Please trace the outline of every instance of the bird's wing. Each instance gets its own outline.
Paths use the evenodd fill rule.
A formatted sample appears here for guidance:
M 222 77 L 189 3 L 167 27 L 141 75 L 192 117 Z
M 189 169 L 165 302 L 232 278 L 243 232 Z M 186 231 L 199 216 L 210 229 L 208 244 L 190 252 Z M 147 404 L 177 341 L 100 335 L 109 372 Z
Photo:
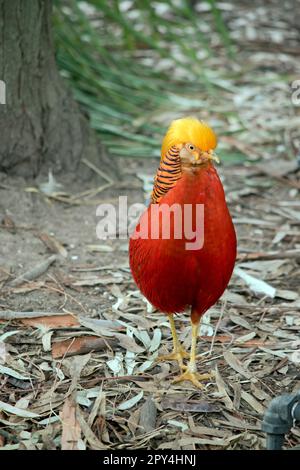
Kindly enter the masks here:
M 177 146 L 172 146 L 168 151 L 165 156 L 161 161 L 155 177 L 154 182 L 153 190 L 151 196 L 151 203 L 158 203 L 165 194 L 176 185 L 177 181 L 181 177 L 182 173 L 181 168 L 181 163 L 179 154 L 180 150 Z

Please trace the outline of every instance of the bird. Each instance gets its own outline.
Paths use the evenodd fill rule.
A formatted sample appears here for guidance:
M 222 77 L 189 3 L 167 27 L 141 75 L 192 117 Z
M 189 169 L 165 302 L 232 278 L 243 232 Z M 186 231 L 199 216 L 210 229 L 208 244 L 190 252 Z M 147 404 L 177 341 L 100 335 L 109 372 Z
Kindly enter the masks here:
M 203 383 L 213 377 L 213 372 L 200 374 L 197 365 L 197 343 L 200 321 L 204 313 L 215 304 L 222 295 L 230 280 L 235 265 L 237 246 L 236 233 L 226 201 L 223 185 L 218 175 L 215 164 L 219 162 L 215 152 L 217 141 L 216 134 L 207 123 L 194 117 L 184 117 L 172 121 L 162 142 L 160 163 L 155 176 L 150 204 L 142 214 L 129 239 L 129 262 L 133 278 L 144 297 L 157 309 L 168 316 L 173 340 L 173 352 L 161 357 L 157 360 L 177 360 L 180 368 L 180 374 L 173 382 L 190 381 L 196 388 L 203 388 Z M 180 314 L 186 311 L 190 309 L 191 332 L 192 333 L 190 354 L 181 346 L 175 327 L 174 315 Z M 183 364 L 185 359 L 189 359 L 187 365 Z M 189 224 L 190 230 L 184 230 Z

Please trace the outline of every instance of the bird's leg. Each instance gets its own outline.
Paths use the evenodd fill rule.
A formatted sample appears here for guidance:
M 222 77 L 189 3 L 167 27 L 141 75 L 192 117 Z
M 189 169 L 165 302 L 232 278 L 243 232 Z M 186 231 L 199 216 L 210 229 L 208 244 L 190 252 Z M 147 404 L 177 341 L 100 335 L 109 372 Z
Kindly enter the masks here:
M 174 382 L 188 381 L 192 382 L 195 386 L 199 388 L 203 388 L 203 385 L 201 383 L 202 380 L 207 380 L 211 378 L 213 374 L 200 374 L 197 372 L 196 357 L 196 349 L 198 333 L 200 320 L 200 317 L 195 315 L 195 316 L 192 315 L 191 323 L 192 327 L 192 338 L 191 349 L 190 360 L 186 369 L 179 377 L 175 378 Z
M 189 355 L 180 344 L 177 334 L 175 326 L 175 322 L 172 314 L 169 314 L 168 316 L 170 324 L 173 341 L 173 352 L 169 354 L 157 357 L 157 361 L 172 360 L 177 360 L 181 369 L 183 369 L 183 359 L 185 358 L 189 358 Z

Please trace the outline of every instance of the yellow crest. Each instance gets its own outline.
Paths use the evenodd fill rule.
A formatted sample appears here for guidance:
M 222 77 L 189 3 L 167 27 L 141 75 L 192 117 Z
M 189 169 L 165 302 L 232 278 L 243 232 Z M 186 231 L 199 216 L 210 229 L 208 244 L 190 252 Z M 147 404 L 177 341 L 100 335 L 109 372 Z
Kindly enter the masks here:
M 161 155 L 163 159 L 167 152 L 172 146 L 187 143 L 191 143 L 202 150 L 205 151 L 213 150 L 217 144 L 217 139 L 215 134 L 211 128 L 204 122 L 192 117 L 189 117 L 173 120 L 162 142 Z

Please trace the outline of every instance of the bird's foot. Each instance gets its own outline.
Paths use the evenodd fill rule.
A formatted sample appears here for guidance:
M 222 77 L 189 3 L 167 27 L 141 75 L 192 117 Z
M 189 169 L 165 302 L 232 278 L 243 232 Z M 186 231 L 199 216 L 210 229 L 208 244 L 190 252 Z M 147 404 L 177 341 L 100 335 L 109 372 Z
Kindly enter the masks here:
M 198 360 L 198 362 L 203 360 L 203 356 L 199 355 L 197 357 L 196 355 L 196 359 Z M 182 365 L 181 368 L 183 370 L 187 370 L 189 367 L 189 365 Z M 188 353 L 187 354 L 186 358 L 187 356 L 187 358 L 190 357 Z
M 185 359 L 189 358 L 189 353 L 186 351 L 181 347 L 177 348 L 179 349 L 173 350 L 173 352 L 172 353 L 165 355 L 158 356 L 156 360 L 159 362 L 162 361 L 170 361 L 177 360 L 177 361 L 182 369 L 183 368 L 186 366 L 183 366 L 183 359 Z
M 188 366 L 187 369 L 179 376 L 174 379 L 174 383 L 180 382 L 183 381 L 189 381 L 195 386 L 200 389 L 201 389 L 205 386 L 200 382 L 211 379 L 215 375 L 212 373 L 201 374 L 197 372 L 193 372 Z

